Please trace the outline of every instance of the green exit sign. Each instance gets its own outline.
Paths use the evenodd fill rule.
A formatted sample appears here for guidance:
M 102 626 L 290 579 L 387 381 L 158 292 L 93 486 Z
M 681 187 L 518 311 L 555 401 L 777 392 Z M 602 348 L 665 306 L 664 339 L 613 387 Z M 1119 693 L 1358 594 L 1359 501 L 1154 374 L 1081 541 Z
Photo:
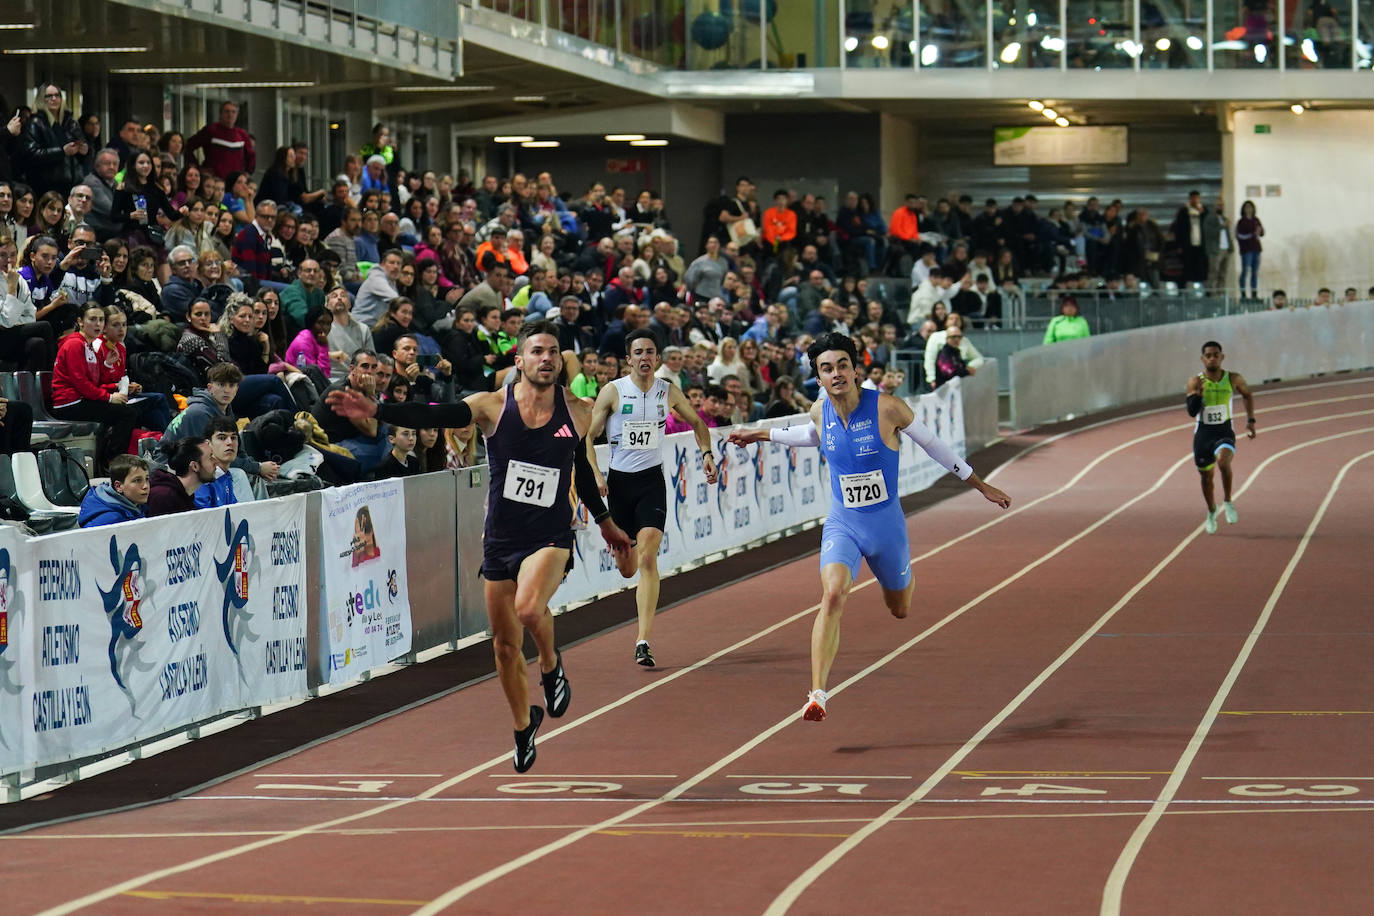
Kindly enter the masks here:
M 1259 134 L 1271 134 L 1271 125 L 1267 124 L 1256 124 L 1254 127 L 1254 133 Z

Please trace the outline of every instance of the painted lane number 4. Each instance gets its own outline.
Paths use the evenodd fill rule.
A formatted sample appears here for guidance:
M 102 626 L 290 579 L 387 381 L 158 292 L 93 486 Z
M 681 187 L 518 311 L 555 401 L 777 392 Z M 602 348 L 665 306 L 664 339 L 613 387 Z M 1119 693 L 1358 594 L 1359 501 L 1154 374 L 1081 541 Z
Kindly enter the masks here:
M 981 795 L 985 797 L 1004 795 L 1011 795 L 1019 797 L 1029 797 L 1041 795 L 1098 795 L 1107 794 L 1106 790 L 1084 788 L 1082 787 L 1043 783 L 1026 783 L 1016 788 L 1006 787 L 990 786 L 983 789 Z

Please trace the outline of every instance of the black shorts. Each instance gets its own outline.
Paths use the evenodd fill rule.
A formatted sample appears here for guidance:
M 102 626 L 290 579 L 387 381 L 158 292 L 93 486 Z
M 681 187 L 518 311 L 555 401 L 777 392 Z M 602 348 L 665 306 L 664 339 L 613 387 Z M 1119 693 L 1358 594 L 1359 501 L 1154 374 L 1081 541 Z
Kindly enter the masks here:
M 642 471 L 624 472 L 612 469 L 607 476 L 609 511 L 614 522 L 633 539 L 639 531 L 648 528 L 664 531 L 666 523 L 666 485 L 662 464 Z
M 1217 451 L 1228 446 L 1234 454 L 1236 441 L 1234 431 L 1230 422 L 1221 424 L 1199 424 L 1194 434 L 1193 447 L 1195 463 L 1199 470 L 1206 470 L 1215 465 Z
M 518 578 L 519 569 L 524 560 L 539 550 L 551 547 L 565 549 L 569 551 L 564 575 L 573 569 L 574 563 L 573 548 L 575 536 L 571 529 L 566 534 L 541 542 L 527 542 L 519 543 L 484 541 L 481 574 L 484 579 L 491 581 L 514 580 Z

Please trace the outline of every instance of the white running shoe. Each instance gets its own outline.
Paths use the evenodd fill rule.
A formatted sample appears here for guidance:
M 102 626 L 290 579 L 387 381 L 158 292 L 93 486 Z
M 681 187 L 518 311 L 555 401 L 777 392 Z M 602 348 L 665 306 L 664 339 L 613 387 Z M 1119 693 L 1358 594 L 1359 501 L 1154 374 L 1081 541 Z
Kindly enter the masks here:
M 1208 512 L 1205 524 L 1205 531 L 1209 534 L 1215 534 L 1218 528 L 1217 517 L 1219 511 L 1213 510 Z
M 1224 516 L 1228 524 L 1235 524 L 1238 520 L 1238 514 L 1232 502 L 1226 500 L 1222 505 Z
M 820 722 L 826 717 L 826 710 L 827 692 L 821 688 L 810 692 L 802 714 L 803 720 Z

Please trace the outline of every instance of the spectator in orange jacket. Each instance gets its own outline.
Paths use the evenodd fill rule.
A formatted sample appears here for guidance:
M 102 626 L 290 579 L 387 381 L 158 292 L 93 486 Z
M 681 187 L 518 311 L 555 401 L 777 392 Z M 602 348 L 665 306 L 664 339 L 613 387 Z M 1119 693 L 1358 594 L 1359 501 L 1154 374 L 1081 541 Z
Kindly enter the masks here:
M 895 263 L 904 253 L 910 255 L 913 262 L 921 256 L 920 230 L 919 221 L 921 214 L 919 207 L 920 196 L 908 193 L 902 206 L 893 211 L 888 226 L 889 243 L 888 254 L 890 265 L 896 267 Z
M 762 236 L 765 243 L 769 245 L 774 252 L 779 252 L 785 246 L 791 246 L 797 235 L 797 214 L 788 205 L 788 194 L 786 190 L 780 189 L 773 194 L 774 206 L 762 214 Z

